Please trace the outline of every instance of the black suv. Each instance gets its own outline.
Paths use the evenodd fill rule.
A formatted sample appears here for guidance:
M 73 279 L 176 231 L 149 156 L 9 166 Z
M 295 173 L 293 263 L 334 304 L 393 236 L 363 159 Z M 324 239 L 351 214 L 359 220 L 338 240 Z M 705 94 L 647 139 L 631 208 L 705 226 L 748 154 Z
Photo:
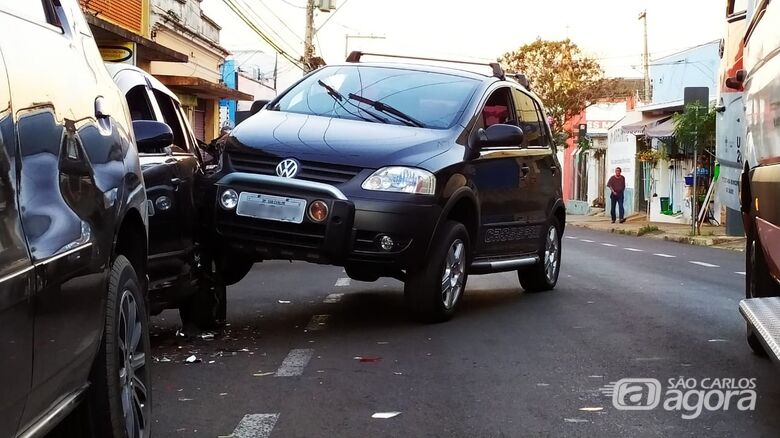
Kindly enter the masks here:
M 145 191 L 133 131 L 142 146 L 158 138 L 170 141 L 170 128 L 154 121 L 134 129 L 123 97 L 104 68 L 98 49 L 76 0 L 33 0 L 0 3 L 0 335 L 0 436 L 42 437 L 78 406 L 88 407 L 77 418 L 92 418 L 90 426 L 78 425 L 66 436 L 86 436 L 88 430 L 98 437 L 149 437 L 151 424 L 150 348 L 146 307 L 147 240 L 147 211 Z
M 220 169 L 210 177 L 214 184 L 209 195 L 215 204 L 214 224 L 226 263 L 237 272 L 245 272 L 253 262 L 271 259 L 292 259 L 344 266 L 350 278 L 370 282 L 387 275 L 405 281 L 405 296 L 411 311 L 426 321 L 448 320 L 458 304 L 468 275 L 517 270 L 523 288 L 530 291 L 551 290 L 557 282 L 561 257 L 561 237 L 566 223 L 559 166 L 540 99 L 518 82 L 509 80 L 495 63 L 491 77 L 458 69 L 394 63 L 360 63 L 361 53 L 353 53 L 344 65 L 327 66 L 309 74 L 239 126 L 224 143 Z

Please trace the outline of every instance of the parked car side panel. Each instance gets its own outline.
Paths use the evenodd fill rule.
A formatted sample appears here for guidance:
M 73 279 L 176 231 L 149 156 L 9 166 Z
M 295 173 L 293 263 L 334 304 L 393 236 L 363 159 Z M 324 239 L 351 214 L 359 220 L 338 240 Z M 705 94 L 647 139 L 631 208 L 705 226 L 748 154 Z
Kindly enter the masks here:
M 30 386 L 32 371 L 32 346 L 33 318 L 31 298 L 34 286 L 34 274 L 21 226 L 18 205 L 16 201 L 16 145 L 9 88 L 2 53 L 0 53 L 0 333 L 4 334 L 0 346 L 0 386 L 3 390 L 3 395 L 0 399 L 0 436 L 11 436 L 16 430 L 23 411 Z
M 138 209 L 144 203 L 143 182 L 137 177 L 139 169 L 126 107 L 104 68 L 89 29 L 83 19 L 77 2 L 64 1 L 55 10 L 57 18 L 53 24 L 37 17 L 20 17 L 0 12 L 0 26 L 5 34 L 34 35 L 23 44 L 12 42 L 3 45 L 14 108 L 20 166 L 18 173 L 18 202 L 22 207 L 22 224 L 35 268 L 37 288 L 33 300 L 35 310 L 32 385 L 21 425 L 27 425 L 46 412 L 61 398 L 79 389 L 86 381 L 102 335 L 107 274 L 120 219 L 131 209 Z M 51 65 L 58 65 L 59 71 L 53 75 Z M 30 56 L 32 52 L 46 56 Z

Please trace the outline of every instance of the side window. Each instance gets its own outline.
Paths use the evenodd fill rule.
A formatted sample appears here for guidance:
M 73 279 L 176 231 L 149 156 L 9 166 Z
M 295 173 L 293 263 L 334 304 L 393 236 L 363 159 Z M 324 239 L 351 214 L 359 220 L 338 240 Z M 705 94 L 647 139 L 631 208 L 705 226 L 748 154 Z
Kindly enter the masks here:
M 178 104 L 174 101 L 166 94 L 157 90 L 153 90 L 153 93 L 162 113 L 163 121 L 172 129 L 174 140 L 173 144 L 185 151 L 189 150 L 188 144 L 182 125 L 181 120 L 179 119 L 177 110 Z
M 131 119 L 134 121 L 139 120 L 156 120 L 149 99 L 146 87 L 142 85 L 140 85 L 131 89 L 126 95 L 126 97 L 131 115 Z
M 538 107 L 532 98 L 526 94 L 516 89 L 513 89 L 518 125 L 524 132 L 524 143 L 529 147 L 548 147 L 546 128 L 545 128 L 543 119 L 540 114 Z
M 488 99 L 481 112 L 478 126 L 484 128 L 497 124 L 513 123 L 512 108 L 510 92 L 508 86 L 494 91 Z
M 543 137 L 540 141 L 540 145 L 550 147 L 553 145 L 551 134 L 548 126 L 546 120 L 547 117 L 539 103 L 535 102 L 537 112 L 537 116 L 540 122 L 540 127 Z

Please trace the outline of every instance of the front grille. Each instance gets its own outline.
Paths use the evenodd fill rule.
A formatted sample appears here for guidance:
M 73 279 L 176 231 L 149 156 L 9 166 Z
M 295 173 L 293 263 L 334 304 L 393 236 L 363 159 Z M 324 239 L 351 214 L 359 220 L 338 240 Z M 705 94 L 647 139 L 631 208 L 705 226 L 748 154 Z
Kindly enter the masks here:
M 226 214 L 218 219 L 217 226 L 219 232 L 223 235 L 242 240 L 247 240 L 259 243 L 286 246 L 303 249 L 320 249 L 324 241 L 326 228 L 325 224 L 314 224 L 306 222 L 299 224 L 263 220 Z
M 356 176 L 362 169 L 358 167 L 325 163 L 305 161 L 300 161 L 300 167 L 299 172 L 296 178 L 299 179 L 330 184 L 339 184 L 347 182 Z M 276 176 L 276 167 L 281 160 L 280 158 L 266 156 L 244 152 L 230 151 L 228 154 L 233 168 L 237 171 L 242 172 Z

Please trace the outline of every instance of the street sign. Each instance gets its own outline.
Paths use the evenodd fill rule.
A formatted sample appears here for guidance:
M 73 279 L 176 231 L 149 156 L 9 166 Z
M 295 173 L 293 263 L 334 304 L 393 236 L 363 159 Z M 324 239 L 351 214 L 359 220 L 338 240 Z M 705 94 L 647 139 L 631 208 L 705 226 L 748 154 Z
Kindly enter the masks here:
M 101 45 L 99 47 L 100 54 L 104 61 L 115 63 L 124 63 L 132 65 L 136 65 L 136 44 L 132 42 L 128 42 L 124 43 L 116 43 Z

